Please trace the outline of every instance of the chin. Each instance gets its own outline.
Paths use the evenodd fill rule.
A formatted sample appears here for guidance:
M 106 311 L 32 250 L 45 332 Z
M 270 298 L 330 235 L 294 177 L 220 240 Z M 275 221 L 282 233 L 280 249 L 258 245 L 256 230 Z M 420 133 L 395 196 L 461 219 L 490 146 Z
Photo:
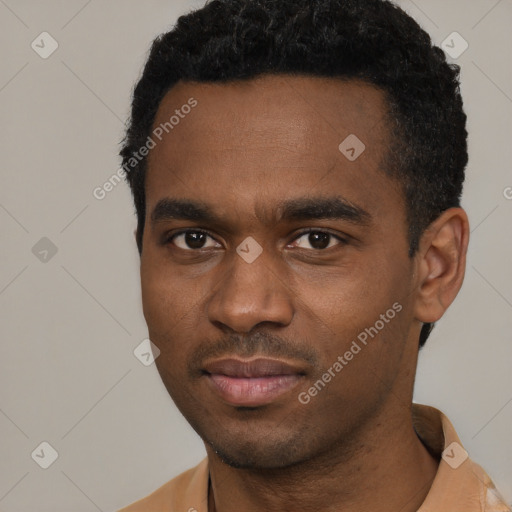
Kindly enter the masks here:
M 299 442 L 291 439 L 285 440 L 272 440 L 265 436 L 265 438 L 257 440 L 237 442 L 238 440 L 232 438 L 224 441 L 213 441 L 205 439 L 204 440 L 222 461 L 231 467 L 239 469 L 260 470 L 264 470 L 281 469 L 293 466 L 309 459 L 312 454 L 305 452 Z

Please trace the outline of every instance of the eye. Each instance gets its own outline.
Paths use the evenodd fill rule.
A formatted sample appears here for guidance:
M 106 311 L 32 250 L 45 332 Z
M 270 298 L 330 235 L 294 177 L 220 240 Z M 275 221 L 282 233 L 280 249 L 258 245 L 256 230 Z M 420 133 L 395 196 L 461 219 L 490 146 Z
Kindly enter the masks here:
M 172 235 L 166 239 L 166 243 L 172 243 L 182 250 L 195 250 L 216 247 L 221 247 L 221 245 L 214 240 L 207 232 L 200 230 L 183 230 Z M 209 238 L 211 242 L 209 245 L 205 245 Z
M 296 247 L 308 249 L 310 248 L 316 250 L 323 250 L 328 249 L 336 245 L 343 245 L 348 242 L 343 238 L 326 231 L 325 231 L 311 229 L 303 233 L 295 239 L 294 243 Z

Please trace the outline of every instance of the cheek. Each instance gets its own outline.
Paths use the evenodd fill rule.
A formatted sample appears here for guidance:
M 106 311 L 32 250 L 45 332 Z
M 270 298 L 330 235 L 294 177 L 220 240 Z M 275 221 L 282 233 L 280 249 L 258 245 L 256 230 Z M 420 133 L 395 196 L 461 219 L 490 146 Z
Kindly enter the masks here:
M 314 407 L 334 411 L 344 414 L 349 410 L 351 418 L 357 418 L 375 409 L 385 398 L 387 391 L 392 388 L 400 372 L 402 357 L 407 338 L 405 326 L 407 322 L 405 308 L 399 300 L 400 295 L 393 282 L 384 282 L 354 285 L 337 286 L 332 281 L 327 289 L 322 290 L 323 299 L 315 304 L 315 312 L 318 316 L 314 320 L 319 328 L 315 330 L 315 338 L 322 366 L 317 374 L 312 377 L 310 384 L 314 386 L 321 380 L 327 379 L 329 383 L 322 392 Z
M 170 266 L 163 264 L 146 253 L 141 262 L 141 287 L 143 311 L 150 333 L 157 338 L 162 336 L 167 337 L 174 335 L 180 330 L 180 325 L 187 322 L 189 317 L 194 315 L 194 306 L 197 302 L 198 298 L 191 282 L 189 286 L 170 271 Z
M 350 271 L 340 271 L 314 283 L 310 281 L 302 286 L 302 300 L 315 315 L 313 321 L 323 330 L 330 332 L 331 336 L 324 348 L 327 356 L 331 357 L 344 353 L 354 340 L 371 341 L 393 339 L 398 336 L 403 337 L 402 326 L 404 314 L 400 312 L 406 308 L 405 302 L 408 296 L 406 271 L 399 263 L 392 264 L 381 256 L 377 262 L 362 262 L 356 266 L 351 266 Z
M 155 362 L 162 379 L 169 392 L 174 394 L 177 386 L 176 381 L 182 378 L 185 366 L 184 360 L 187 356 L 187 348 L 182 342 L 187 337 L 183 335 L 186 328 L 188 318 L 187 314 L 188 308 L 181 294 L 177 292 L 176 288 L 170 285 L 168 280 L 163 278 L 156 272 L 152 270 L 148 272 L 141 271 L 141 275 L 143 312 L 147 325 L 150 340 L 157 346 L 160 352 Z
M 143 311 L 151 341 L 159 348 L 160 354 L 157 360 L 157 364 L 164 383 L 170 387 L 179 387 L 179 382 L 183 382 L 187 362 L 193 353 L 200 336 L 199 326 L 204 325 L 205 319 L 203 308 L 204 298 L 208 292 L 208 286 L 213 285 L 195 277 L 185 276 L 176 267 L 172 267 L 161 255 L 152 253 L 148 251 L 141 261 L 141 284 Z

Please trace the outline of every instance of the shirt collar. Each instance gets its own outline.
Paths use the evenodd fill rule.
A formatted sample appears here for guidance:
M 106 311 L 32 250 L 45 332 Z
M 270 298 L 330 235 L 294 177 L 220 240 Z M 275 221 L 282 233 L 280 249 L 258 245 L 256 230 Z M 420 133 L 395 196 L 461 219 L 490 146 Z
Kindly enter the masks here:
M 492 481 L 482 468 L 470 459 L 449 419 L 440 411 L 432 407 L 418 404 L 413 404 L 412 410 L 414 427 L 418 436 L 433 455 L 440 459 L 437 472 L 427 497 L 417 512 L 438 512 L 460 510 L 467 512 L 497 511 L 509 511 L 508 506 L 503 502 Z

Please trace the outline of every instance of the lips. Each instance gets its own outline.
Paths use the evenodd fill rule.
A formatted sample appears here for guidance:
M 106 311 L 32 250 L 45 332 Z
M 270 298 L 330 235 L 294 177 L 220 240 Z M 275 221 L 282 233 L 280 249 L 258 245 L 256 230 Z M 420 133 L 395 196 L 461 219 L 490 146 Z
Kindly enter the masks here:
M 243 360 L 232 358 L 228 358 L 209 362 L 204 365 L 204 373 L 212 390 L 230 405 L 238 406 L 255 407 L 268 404 L 289 391 L 297 385 L 305 373 L 300 367 L 277 359 L 261 358 L 250 360 Z
M 240 378 L 256 378 L 269 377 L 281 375 L 291 375 L 301 373 L 300 368 L 276 359 L 260 358 L 246 361 L 232 358 L 215 361 L 205 364 L 204 369 L 211 374 L 220 374 L 231 377 Z

